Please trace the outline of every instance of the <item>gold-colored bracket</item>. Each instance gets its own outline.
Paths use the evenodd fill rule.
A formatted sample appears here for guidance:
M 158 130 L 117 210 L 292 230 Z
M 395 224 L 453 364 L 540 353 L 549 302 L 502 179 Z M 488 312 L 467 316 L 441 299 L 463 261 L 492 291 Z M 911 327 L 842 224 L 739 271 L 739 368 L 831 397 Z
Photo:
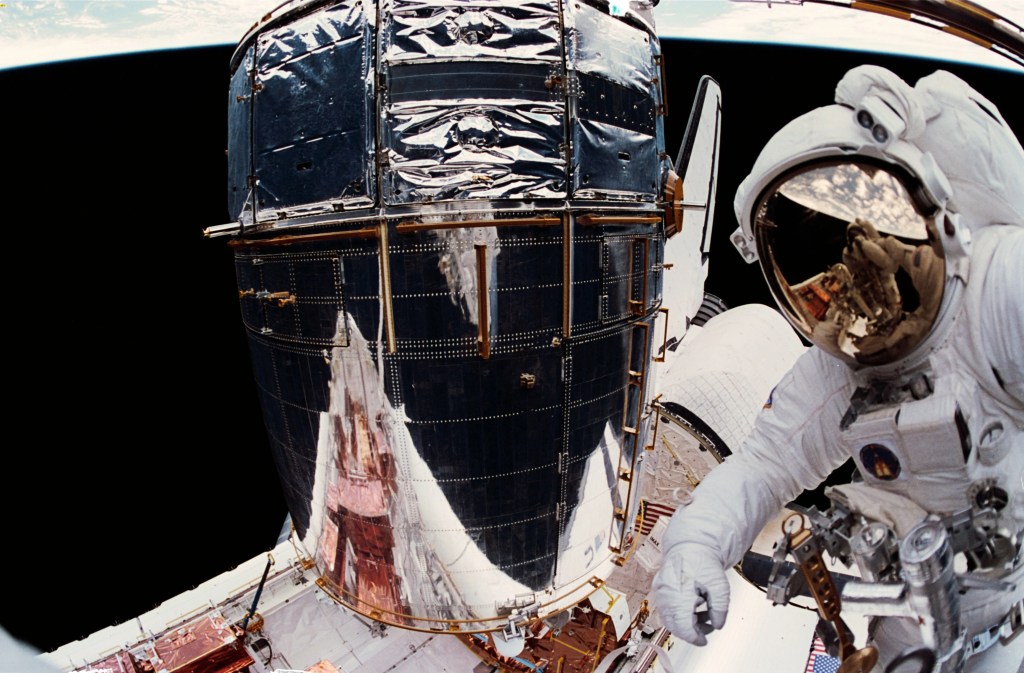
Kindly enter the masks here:
M 563 249 L 562 253 L 563 271 L 563 303 L 562 332 L 563 338 L 569 338 L 571 329 L 571 302 L 572 280 L 572 223 L 567 213 L 563 218 Z
M 606 224 L 633 225 L 641 224 L 654 225 L 662 221 L 660 216 L 608 216 L 584 215 L 576 218 L 576 222 L 583 226 L 589 226 Z
M 296 296 L 287 291 L 280 291 L 282 292 L 268 293 L 261 298 L 271 303 L 276 303 L 277 306 L 282 308 L 287 305 L 296 303 L 297 299 Z
M 661 116 L 668 116 L 668 100 L 666 94 L 665 82 L 666 76 L 665 60 L 663 54 L 656 54 L 654 57 L 655 64 L 660 68 L 660 74 L 658 80 L 660 95 L 660 100 L 657 109 L 657 113 Z
M 639 434 L 640 409 L 642 406 L 642 394 L 645 375 L 641 372 L 630 370 L 628 373 L 626 401 L 624 405 L 623 423 L 622 424 L 624 432 L 634 436 Z M 637 415 L 637 426 L 627 426 L 630 408 L 629 401 L 629 390 L 631 387 L 637 389 L 638 394 Z
M 852 632 L 841 616 L 841 603 L 839 593 L 834 583 L 831 573 L 825 564 L 821 551 L 811 532 L 805 525 L 801 514 L 793 514 L 785 519 L 782 525 L 790 553 L 795 557 L 809 589 L 816 602 L 821 618 L 832 622 L 838 638 L 838 644 L 841 663 L 838 673 L 867 673 L 873 669 L 878 657 L 878 650 L 872 646 L 857 649 L 854 644 Z
M 423 231 L 464 228 L 472 228 L 510 226 L 554 226 L 561 223 L 563 219 L 556 217 L 538 217 L 534 218 L 502 219 L 470 220 L 446 221 L 429 223 L 409 222 L 399 223 L 396 227 L 397 233 L 407 233 Z
M 644 447 L 646 451 L 654 451 L 659 436 L 661 412 L 662 406 L 658 403 L 664 393 L 660 393 L 652 399 L 650 406 L 653 412 L 654 418 L 653 427 L 651 431 L 651 435 L 650 444 Z M 671 450 L 669 447 L 669 451 L 674 458 L 678 459 Z
M 466 634 L 490 632 L 500 630 L 507 624 L 508 615 L 482 616 L 471 619 L 453 619 L 419 616 L 370 605 L 351 591 L 338 584 L 325 575 L 319 575 L 314 581 L 332 601 L 359 614 L 370 616 L 377 621 L 404 629 L 425 633 L 442 633 L 455 630 Z M 585 595 L 575 600 L 572 604 L 578 603 L 604 585 L 604 580 L 596 576 L 592 576 L 579 584 L 551 599 L 538 604 L 538 608 L 543 609 L 567 598 L 585 591 Z M 410 620 L 414 622 L 436 623 L 443 625 L 443 628 L 429 628 L 409 624 Z M 492 621 L 494 626 L 487 628 L 475 628 L 471 625 Z
M 606 616 L 602 621 L 600 631 L 592 653 L 593 660 L 591 668 L 591 673 L 595 671 L 601 659 L 600 654 L 607 636 L 607 628 L 610 617 Z
M 620 545 L 608 547 L 615 553 L 621 553 L 629 527 L 626 515 L 634 494 L 635 482 L 633 476 L 640 451 L 639 438 L 642 416 L 647 369 L 647 359 L 650 325 L 641 321 L 633 324 L 633 335 L 630 341 L 630 351 L 632 356 L 637 330 L 642 330 L 642 350 L 638 369 L 632 361 L 627 371 L 627 381 L 624 393 L 623 415 L 621 425 L 625 436 L 617 468 L 617 473 L 620 479 L 628 483 L 627 493 L 624 502 L 624 509 L 616 509 L 613 519 L 612 525 L 621 524 L 620 537 Z M 631 392 L 636 399 L 636 426 L 629 425 Z M 624 458 L 631 444 L 631 457 L 628 467 L 624 465 Z
M 387 223 L 381 220 L 377 235 L 379 242 L 379 250 L 381 277 L 381 300 L 383 304 L 385 324 L 386 347 L 389 354 L 396 352 L 396 341 L 393 310 L 392 292 L 390 278 L 390 267 L 387 228 Z
M 379 234 L 378 228 L 364 228 L 362 229 L 345 231 L 325 232 L 309 234 L 278 236 L 273 238 L 261 239 L 232 239 L 226 243 L 231 247 L 256 247 L 289 245 L 293 244 L 359 238 L 376 238 Z
M 665 232 L 666 238 L 670 238 L 679 233 L 682 229 L 684 222 L 684 218 L 682 205 L 684 197 L 684 186 L 681 178 L 674 170 L 669 169 L 666 179 L 664 192 L 665 224 Z
M 631 280 L 638 276 L 641 280 L 641 290 L 638 297 L 634 298 L 632 284 L 629 290 L 629 297 L 627 301 L 627 310 L 632 315 L 642 315 L 646 313 L 648 296 L 649 239 L 645 237 L 635 240 L 633 245 L 642 247 L 642 260 L 637 270 L 636 254 L 630 254 L 630 271 L 629 276 Z
M 488 359 L 490 355 L 489 294 L 487 274 L 487 246 L 483 244 L 475 244 L 477 270 L 478 348 L 482 358 Z
M 616 566 L 621 567 L 625 566 L 639 547 L 639 543 L 638 538 L 634 538 L 633 542 L 625 554 L 621 554 L 621 548 L 618 550 L 614 550 L 620 555 L 613 559 L 613 562 Z M 639 527 L 638 525 L 642 519 L 642 512 L 638 511 L 638 514 L 633 523 L 634 527 Z M 624 532 L 629 529 L 624 526 Z
M 647 369 L 646 357 L 642 357 L 639 370 L 631 368 L 627 370 L 628 375 L 622 425 L 625 432 L 637 436 L 639 429 L 639 420 L 641 416 L 643 389 L 646 377 Z M 628 426 L 629 410 L 629 390 L 631 386 L 639 390 L 637 409 L 637 427 Z M 648 331 L 650 327 L 646 322 L 640 321 L 633 325 L 634 334 L 637 329 L 643 330 L 644 346 L 647 344 Z M 646 355 L 646 346 L 643 350 Z
M 272 292 L 262 291 L 258 292 L 251 288 L 249 290 L 239 291 L 239 299 L 252 296 L 266 301 L 269 303 L 273 303 L 282 308 L 286 306 L 297 302 L 297 297 L 288 291 Z
M 581 649 L 567 642 L 560 640 L 556 637 L 552 636 L 550 641 L 560 644 L 568 649 L 572 650 L 581 655 L 587 656 L 593 653 Z
M 664 323 L 663 342 L 660 351 L 661 355 L 657 355 L 653 358 L 654 362 L 661 363 L 666 362 L 667 350 L 669 315 L 669 308 L 661 307 L 658 311 L 664 314 Z

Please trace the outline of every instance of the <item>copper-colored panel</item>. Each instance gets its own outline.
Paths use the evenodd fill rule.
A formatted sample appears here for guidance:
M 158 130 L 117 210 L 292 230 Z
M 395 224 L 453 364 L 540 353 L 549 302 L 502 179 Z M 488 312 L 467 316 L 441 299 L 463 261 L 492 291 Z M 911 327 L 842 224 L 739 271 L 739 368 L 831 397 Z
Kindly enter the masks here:
M 155 652 L 160 661 L 160 667 L 171 673 L 234 673 L 252 664 L 253 660 L 241 644 L 239 630 L 226 622 L 219 614 L 210 614 L 184 626 L 157 640 L 154 646 Z
M 114 654 L 100 661 L 91 664 L 83 668 L 74 669 L 73 673 L 146 673 L 152 670 L 152 666 L 148 665 L 148 662 L 139 662 L 130 652 L 122 651 Z
M 305 673 L 343 673 L 337 669 L 330 661 L 325 659 L 320 661 L 305 669 Z
M 522 653 L 516 657 L 505 657 L 498 654 L 488 635 L 459 635 L 464 643 L 487 663 L 499 667 L 502 671 L 531 672 L 538 670 L 567 673 L 590 673 L 607 654 L 627 640 L 630 634 L 629 629 L 620 638 L 616 638 L 614 628 L 608 615 L 594 608 L 589 599 L 569 609 L 570 619 L 560 628 L 553 628 L 539 620 L 525 627 L 526 645 Z

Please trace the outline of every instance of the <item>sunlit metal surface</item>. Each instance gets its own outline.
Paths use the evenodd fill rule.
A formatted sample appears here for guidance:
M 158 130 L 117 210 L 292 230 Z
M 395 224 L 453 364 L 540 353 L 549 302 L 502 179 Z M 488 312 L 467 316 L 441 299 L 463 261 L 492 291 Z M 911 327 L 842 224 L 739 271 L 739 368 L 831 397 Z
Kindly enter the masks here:
M 320 586 L 340 602 L 379 621 L 412 628 L 472 631 L 502 629 L 512 620 L 544 617 L 576 604 L 594 592 L 634 543 L 642 450 L 649 422 L 644 412 L 653 382 L 651 347 L 661 300 L 664 231 L 660 197 L 670 164 L 664 153 L 658 41 L 642 16 L 611 16 L 603 3 L 512 2 L 294 2 L 252 31 L 235 52 L 229 102 L 229 194 L 242 233 L 233 241 L 240 298 L 267 427 L 301 547 L 316 564 Z
M 375 199 L 374 155 L 375 151 L 373 41 L 373 4 L 360 2 L 345 2 L 329 6 L 286 25 L 272 27 L 260 33 L 255 41 L 252 118 L 255 205 L 256 217 L 260 222 L 299 214 L 369 206 Z
M 470 5 L 441 0 L 385 0 L 380 4 L 384 14 L 382 26 L 383 41 L 382 56 L 390 64 L 403 61 L 452 59 L 459 60 L 487 58 L 524 60 L 554 63 L 562 59 L 562 41 L 559 4 L 540 0 L 513 3 L 500 0 L 481 0 Z
M 388 204 L 418 203 L 465 198 L 544 198 L 565 196 L 564 107 L 544 86 L 550 69 L 544 66 L 511 64 L 501 73 L 490 63 L 422 64 L 390 67 L 390 104 L 386 111 L 383 140 L 387 163 L 383 177 L 385 197 Z M 467 100 L 462 85 L 474 90 L 489 89 L 485 97 Z M 440 94 L 453 96 L 446 100 Z
M 571 80 L 567 85 L 574 89 L 577 117 L 573 127 L 573 190 L 576 195 L 585 198 L 603 197 L 653 201 L 662 185 L 658 152 L 662 149 L 656 140 L 659 72 L 655 62 L 656 38 L 620 21 L 609 21 L 601 10 L 581 3 L 571 14 L 566 39 Z

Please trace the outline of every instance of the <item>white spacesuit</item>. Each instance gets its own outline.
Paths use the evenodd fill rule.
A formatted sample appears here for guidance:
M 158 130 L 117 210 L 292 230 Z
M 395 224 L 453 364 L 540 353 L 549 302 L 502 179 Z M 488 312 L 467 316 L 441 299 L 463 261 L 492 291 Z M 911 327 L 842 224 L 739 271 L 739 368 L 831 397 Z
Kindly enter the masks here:
M 939 71 L 912 87 L 885 69 L 865 65 L 848 72 L 836 89 L 836 104 L 817 109 L 790 122 L 769 141 L 735 197 L 738 247 L 757 257 L 777 302 L 794 327 L 814 344 L 776 387 L 744 445 L 698 486 L 693 504 L 675 514 L 663 539 L 664 561 L 654 583 L 655 606 L 674 635 L 698 645 L 707 642 L 697 614 L 705 602 L 713 629 L 724 626 L 730 590 L 724 570 L 738 562 L 767 521 L 804 489 L 815 487 L 851 456 L 863 480 L 832 493 L 850 512 L 856 531 L 879 521 L 902 546 L 904 563 L 884 588 L 905 584 L 903 611 L 876 611 L 868 633 L 880 656 L 875 670 L 909 670 L 933 655 L 936 671 L 1016 671 L 1024 658 L 1024 636 L 1002 644 L 998 638 L 1020 633 L 1024 580 L 1024 197 L 1024 151 L 994 106 L 954 75 Z M 910 559 L 938 536 L 949 546 L 944 562 L 956 571 L 926 590 Z

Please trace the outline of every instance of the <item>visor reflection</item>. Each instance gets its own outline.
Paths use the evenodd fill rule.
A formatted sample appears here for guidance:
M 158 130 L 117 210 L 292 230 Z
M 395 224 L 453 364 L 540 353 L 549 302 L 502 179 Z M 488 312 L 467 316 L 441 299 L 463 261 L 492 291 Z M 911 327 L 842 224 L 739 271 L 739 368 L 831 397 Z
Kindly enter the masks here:
M 929 333 L 941 303 L 945 274 L 944 259 L 932 219 L 923 216 L 899 176 L 871 164 L 842 163 L 816 166 L 788 176 L 765 192 L 756 213 L 755 227 L 764 270 L 775 297 L 792 322 L 809 340 L 832 354 L 849 361 L 871 365 L 886 364 L 904 357 Z

